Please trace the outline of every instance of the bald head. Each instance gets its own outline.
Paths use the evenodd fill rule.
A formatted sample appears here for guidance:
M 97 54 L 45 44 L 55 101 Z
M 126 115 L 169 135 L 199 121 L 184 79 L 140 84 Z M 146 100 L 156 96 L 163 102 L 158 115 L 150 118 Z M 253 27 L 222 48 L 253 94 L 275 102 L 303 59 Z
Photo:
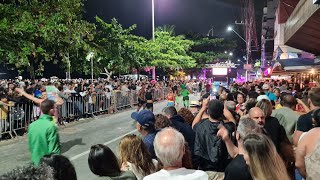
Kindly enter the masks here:
M 284 107 L 288 107 L 292 109 L 295 109 L 296 104 L 297 106 L 297 101 L 295 97 L 290 94 L 286 95 L 283 97 L 283 105 Z
M 157 158 L 163 163 L 164 167 L 177 166 L 182 164 L 182 158 L 184 154 L 185 140 L 182 134 L 176 130 L 170 127 L 169 128 L 165 128 L 158 133 L 157 134 L 154 141 L 154 147 Z
M 250 109 L 249 112 L 249 116 L 252 120 L 256 121 L 257 124 L 261 127 L 263 127 L 265 124 L 265 116 L 263 111 L 258 107 L 254 107 Z

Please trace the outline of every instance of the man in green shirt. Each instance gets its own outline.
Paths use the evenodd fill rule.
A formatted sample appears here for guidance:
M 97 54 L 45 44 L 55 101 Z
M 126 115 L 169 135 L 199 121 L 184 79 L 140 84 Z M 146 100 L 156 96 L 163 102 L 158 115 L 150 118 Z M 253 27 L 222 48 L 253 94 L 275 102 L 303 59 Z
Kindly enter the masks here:
M 42 114 L 38 120 L 30 124 L 28 131 L 28 139 L 29 147 L 31 154 L 31 158 L 32 162 L 36 165 L 39 165 L 39 162 L 41 158 L 45 155 L 54 153 L 55 154 L 59 154 L 61 153 L 60 146 L 60 142 L 57 128 L 53 120 L 52 116 L 54 116 L 55 110 L 55 102 L 47 99 L 48 100 L 44 100 L 41 104 L 41 110 L 43 114 Z
M 184 107 L 189 108 L 189 95 L 190 93 L 188 89 L 187 89 L 185 84 L 183 84 L 182 83 L 181 88 L 182 89 L 180 93 L 182 95 L 183 99 L 183 101 Z

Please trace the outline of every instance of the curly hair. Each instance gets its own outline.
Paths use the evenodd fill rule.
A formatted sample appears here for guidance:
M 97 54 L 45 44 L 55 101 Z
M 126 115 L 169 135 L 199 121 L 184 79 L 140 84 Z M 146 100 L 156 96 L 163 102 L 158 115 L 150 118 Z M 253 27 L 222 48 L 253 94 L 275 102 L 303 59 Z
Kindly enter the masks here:
M 185 122 L 186 123 L 190 125 L 192 125 L 192 123 L 195 117 L 194 116 L 190 110 L 186 108 L 181 108 L 178 112 L 179 115 L 184 118 Z
M 1 176 L 0 175 L 0 180 L 54 180 L 54 170 L 50 167 L 46 165 L 42 165 L 38 167 L 32 166 L 34 165 L 28 165 L 30 166 L 20 167 L 19 167 Z
M 124 163 L 129 162 L 133 164 L 137 167 L 139 173 L 143 175 L 144 176 L 146 176 L 153 173 L 157 170 L 154 164 L 153 163 L 152 158 L 147 148 L 141 138 L 133 134 L 129 135 L 127 135 L 120 140 L 119 146 L 120 162 L 120 166 Z
M 155 128 L 156 130 L 160 130 L 167 127 L 171 127 L 172 126 L 172 122 L 169 119 L 169 118 L 162 114 L 159 114 L 155 115 Z

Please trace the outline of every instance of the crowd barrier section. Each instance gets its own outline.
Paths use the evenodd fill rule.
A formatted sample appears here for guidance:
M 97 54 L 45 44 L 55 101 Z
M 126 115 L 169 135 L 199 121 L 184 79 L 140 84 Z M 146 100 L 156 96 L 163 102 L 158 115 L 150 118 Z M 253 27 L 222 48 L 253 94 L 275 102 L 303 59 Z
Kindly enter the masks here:
M 60 106 L 57 106 L 57 124 L 62 124 L 66 122 L 72 121 L 92 115 L 92 116 L 105 113 L 111 113 L 115 112 L 120 109 L 134 107 L 138 102 L 138 91 L 116 91 L 111 93 L 99 93 L 91 95 L 82 96 L 78 95 L 73 95 L 66 98 L 61 97 L 64 101 L 64 104 Z M 27 130 L 28 126 L 40 116 L 40 107 L 31 102 L 27 102 L 23 103 L 17 103 L 11 106 L 0 105 L 1 109 L 0 110 L 1 123 L 0 124 L 0 142 L 2 138 L 3 139 L 12 138 L 18 135 L 23 135 Z M 164 88 L 160 89 L 152 89 L 153 98 L 155 101 L 159 100 L 163 100 L 168 92 L 168 88 Z

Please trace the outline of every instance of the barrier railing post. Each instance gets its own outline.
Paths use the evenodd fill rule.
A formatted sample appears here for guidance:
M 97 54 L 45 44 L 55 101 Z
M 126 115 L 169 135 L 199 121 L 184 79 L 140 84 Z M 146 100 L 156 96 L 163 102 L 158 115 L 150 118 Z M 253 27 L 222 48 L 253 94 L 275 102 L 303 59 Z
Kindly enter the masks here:
M 105 93 L 97 93 L 94 102 L 90 105 L 88 97 L 84 96 L 77 95 L 71 96 L 64 100 L 64 104 L 58 107 L 57 111 L 58 113 L 58 119 L 59 124 L 63 124 L 62 122 L 67 119 L 72 120 L 79 118 L 84 117 L 85 114 L 92 113 L 105 113 L 103 112 L 112 113 L 117 112 L 120 108 L 133 107 L 138 103 L 138 91 L 133 90 L 131 91 L 115 91 L 109 94 Z M 0 124 L 0 137 L 3 137 L 4 134 L 8 134 L 11 138 L 27 131 L 28 126 L 39 116 L 39 107 L 30 102 L 26 102 L 24 103 L 16 104 L 13 107 L 9 106 L 6 116 L 2 113 L 6 113 L 2 110 L 0 110 L 1 123 Z M 154 99 L 160 100 L 164 98 L 167 90 L 165 87 L 161 89 L 154 89 L 152 93 Z

